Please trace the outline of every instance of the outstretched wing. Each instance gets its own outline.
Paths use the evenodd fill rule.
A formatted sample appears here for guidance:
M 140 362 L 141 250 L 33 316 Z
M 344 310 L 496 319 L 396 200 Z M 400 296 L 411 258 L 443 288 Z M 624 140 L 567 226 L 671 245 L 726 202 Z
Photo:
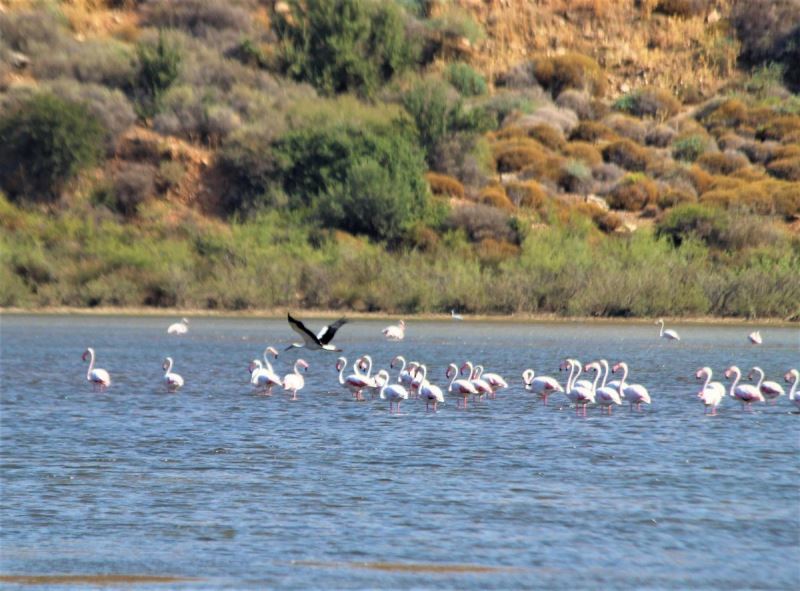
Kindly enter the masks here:
M 292 329 L 301 336 L 306 346 L 312 348 L 317 348 L 321 347 L 320 341 L 310 330 L 306 328 L 304 324 L 287 313 L 287 319 Z
M 320 332 L 319 338 L 319 342 L 323 345 L 328 344 L 333 338 L 337 330 L 343 325 L 349 321 L 343 317 L 338 320 L 330 325 L 323 328 Z

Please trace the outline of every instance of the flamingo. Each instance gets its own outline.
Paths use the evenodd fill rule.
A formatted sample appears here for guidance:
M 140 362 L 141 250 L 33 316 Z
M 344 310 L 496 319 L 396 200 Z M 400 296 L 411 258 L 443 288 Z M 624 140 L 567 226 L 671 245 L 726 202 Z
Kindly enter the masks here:
M 680 340 L 680 337 L 677 332 L 671 329 L 664 330 L 664 319 L 659 319 L 655 324 L 660 324 L 660 328 L 659 337 L 664 338 L 668 340 Z
M 611 387 L 602 385 L 594 391 L 597 405 L 606 408 L 609 415 L 612 413 L 613 404 L 621 405 L 622 402 L 620 392 Z M 587 364 L 583 369 L 587 372 L 591 370 L 595 371 L 597 375 L 595 379 L 595 384 L 602 371 L 602 365 L 598 362 L 594 362 Z
M 777 398 L 785 394 L 783 387 L 778 383 L 774 381 L 764 381 L 764 370 L 757 366 L 752 368 L 747 378 L 751 380 L 754 373 L 759 374 L 759 379 L 756 386 L 767 401 L 771 401 L 773 404 L 777 404 Z
M 408 391 L 401 384 L 395 383 L 389 383 L 389 373 L 385 370 L 381 370 L 378 374 L 383 381 L 383 385 L 380 390 L 380 399 L 388 399 L 390 403 L 390 413 L 395 412 L 400 412 L 400 401 L 408 399 Z M 396 411 L 394 409 L 394 405 L 396 402 Z
M 373 361 L 370 355 L 362 355 L 356 362 L 356 371 L 366 370 L 366 374 L 362 374 L 365 378 L 366 384 L 365 388 L 371 391 L 372 396 L 374 399 L 374 394 L 379 391 L 384 384 L 379 380 L 377 375 L 373 377 L 371 374 Z
M 708 413 L 708 409 L 711 408 L 711 415 L 717 415 L 716 411 L 717 407 L 725 397 L 725 386 L 720 382 L 711 382 L 713 373 L 710 367 L 702 367 L 696 371 L 696 378 L 706 380 L 697 396 L 705 405 L 704 414 Z
M 459 314 L 456 313 L 455 309 L 451 309 L 451 318 L 452 320 L 461 321 L 463 320 L 463 316 Z
M 285 391 L 291 391 L 292 395 L 291 400 L 297 400 L 297 392 L 304 387 L 304 379 L 300 372 L 300 368 L 307 370 L 309 366 L 307 362 L 302 359 L 298 359 L 295 363 L 293 369 L 293 373 L 290 373 L 284 376 L 283 381 L 283 387 Z
M 508 387 L 508 384 L 503 377 L 496 373 L 487 372 L 485 373 L 482 365 L 476 365 L 475 367 L 476 377 L 484 380 L 489 383 L 492 390 L 491 398 L 495 398 L 497 390 Z
M 184 385 L 184 379 L 178 374 L 172 372 L 173 364 L 173 359 L 170 357 L 166 357 L 161 368 L 165 370 L 165 373 L 163 379 L 168 392 L 175 392 Z
M 398 382 L 407 388 L 411 387 L 411 386 L 414 381 L 414 371 L 419 364 L 416 362 L 411 362 L 406 365 L 406 361 L 403 356 L 397 355 L 391 361 L 390 368 L 394 369 L 396 363 L 402 363 L 399 371 Z
M 796 392 L 798 385 L 798 381 L 800 381 L 800 372 L 796 369 L 790 369 L 784 376 L 784 380 L 792 383 L 789 394 L 789 399 L 800 411 L 800 396 Z
M 417 369 L 417 379 L 419 395 L 426 401 L 426 411 L 429 411 L 429 405 L 433 402 L 433 412 L 437 412 L 438 403 L 444 403 L 444 397 L 441 388 L 431 383 L 426 379 L 427 373 L 427 369 L 426 365 L 422 364 Z
M 400 320 L 397 325 L 392 325 L 387 327 L 382 330 L 382 333 L 387 340 L 392 341 L 399 341 L 404 339 L 406 326 L 404 320 Z
M 337 348 L 330 342 L 339 328 L 348 321 L 343 317 L 328 326 L 324 326 L 316 335 L 309 330 L 304 324 L 287 313 L 287 319 L 292 329 L 301 336 L 303 343 L 291 343 L 285 350 L 296 348 L 307 348 L 311 350 L 320 350 L 338 352 L 342 350 Z
M 547 405 L 547 400 L 549 395 L 554 392 L 564 392 L 564 388 L 553 378 L 549 376 L 543 376 L 535 377 L 535 371 L 529 368 L 524 371 L 522 375 L 525 389 L 528 391 L 538 395 L 542 400 L 544 405 Z
M 179 335 L 188 333 L 188 328 L 189 320 L 186 318 L 181 318 L 183 319 L 179 322 L 171 324 L 167 329 L 167 334 L 174 334 Z
M 760 345 L 763 341 L 759 331 L 757 330 L 758 331 L 751 332 L 748 336 L 749 341 L 753 344 Z
M 570 365 L 570 373 L 567 382 L 567 387 L 564 393 L 570 401 L 575 404 L 576 410 L 576 414 L 581 414 L 581 409 L 583 416 L 586 416 L 586 408 L 588 404 L 595 402 L 595 388 L 600 374 L 595 375 L 594 383 L 590 383 L 588 388 L 575 382 L 582 369 L 580 363 L 573 359 L 568 359 L 566 362 Z
M 361 393 L 369 384 L 367 377 L 359 372 L 358 367 L 358 363 L 353 364 L 355 373 L 351 374 L 345 379 L 343 373 L 347 363 L 346 357 L 339 357 L 336 364 L 336 368 L 339 373 L 339 383 L 347 388 L 355 398 L 359 401 L 363 400 Z
M 260 360 L 255 360 L 250 364 L 251 376 L 251 384 L 268 396 L 272 394 L 272 388 L 275 386 L 283 386 L 281 379 L 274 370 L 268 358 L 268 354 L 271 354 L 276 360 L 278 356 L 278 352 L 274 347 L 268 346 L 264 351 L 263 355 L 264 361 L 263 366 Z
M 610 387 L 614 389 L 618 389 L 621 382 L 620 380 L 607 381 L 610 372 L 609 365 L 608 361 L 605 359 L 601 359 L 597 361 L 604 368 L 604 373 L 601 384 L 601 387 Z
M 630 403 L 630 411 L 635 407 L 640 411 L 642 403 L 651 404 L 651 398 L 646 388 L 640 384 L 634 384 L 626 385 L 625 383 L 628 373 L 628 365 L 624 362 L 618 362 L 612 369 L 612 373 L 616 373 L 619 369 L 623 369 L 623 375 L 620 381 L 619 390 L 620 396 Z
M 572 371 L 573 365 L 577 366 L 578 371 L 575 377 L 576 380 L 573 386 L 577 386 L 588 389 L 592 389 L 592 382 L 584 379 L 577 380 L 578 375 L 581 373 L 580 369 L 583 366 L 579 360 L 572 358 L 566 358 L 559 366 L 559 371 L 570 370 L 570 373 L 568 377 L 568 384 Z
M 490 384 L 485 380 L 479 377 L 473 367 L 473 365 L 469 360 L 462 365 L 459 372 L 463 375 L 465 370 L 467 370 L 466 374 L 467 378 L 477 390 L 479 396 L 488 395 L 491 397 L 493 394 L 493 390 Z
M 741 370 L 735 365 L 728 368 L 724 374 L 727 379 L 731 379 L 731 376 L 735 376 L 730 388 L 730 396 L 742 402 L 742 409 L 752 410 L 752 402 L 764 402 L 764 397 L 760 391 L 756 386 L 749 384 L 738 384 L 741 378 Z
M 109 387 L 111 383 L 110 374 L 104 369 L 98 368 L 94 368 L 95 358 L 95 352 L 93 348 L 88 347 L 81 357 L 84 362 L 89 356 L 90 360 L 86 378 L 92 385 L 94 391 L 102 391 Z
M 477 395 L 479 392 L 473 383 L 468 380 L 458 378 L 459 374 L 459 370 L 455 364 L 450 363 L 446 371 L 446 378 L 451 379 L 448 388 L 448 392 L 454 392 L 463 398 L 463 407 L 467 409 L 467 399 L 469 395 Z

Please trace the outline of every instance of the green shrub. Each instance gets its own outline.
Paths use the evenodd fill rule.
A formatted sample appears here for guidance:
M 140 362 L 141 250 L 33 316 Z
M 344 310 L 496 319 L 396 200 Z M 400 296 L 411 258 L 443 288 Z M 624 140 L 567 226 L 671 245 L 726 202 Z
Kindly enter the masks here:
M 127 89 L 133 75 L 133 55 L 127 46 L 117 41 L 111 40 L 88 39 L 81 43 L 74 41 L 67 44 L 58 51 L 48 52 L 32 63 L 32 70 L 37 79 L 50 79 L 69 78 L 86 83 L 95 83 L 119 89 Z
M 533 68 L 534 74 L 540 84 L 551 92 L 553 96 L 557 96 L 564 90 L 568 88 L 587 91 L 596 96 L 602 96 L 605 92 L 606 86 L 605 75 L 603 71 L 594 59 L 586 55 L 575 53 L 569 53 L 557 56 L 535 58 Z
M 167 41 L 164 34 L 160 32 L 157 43 L 153 46 L 145 43 L 140 43 L 137 48 L 137 72 L 134 84 L 134 92 L 141 114 L 146 117 L 151 117 L 158 112 L 163 95 L 178 77 L 181 60 L 181 53 L 175 45 Z
M 613 108 L 639 117 L 656 117 L 664 119 L 677 114 L 680 109 L 680 102 L 670 93 L 664 89 L 652 88 L 644 88 L 636 90 L 621 97 L 614 102 Z
M 103 151 L 104 129 L 83 104 L 70 102 L 48 93 L 38 93 L 0 117 L 0 184 L 11 198 L 24 197 L 31 200 L 53 201 L 57 198 L 65 183 L 72 179 L 79 171 L 96 163 Z
M 449 64 L 446 73 L 447 80 L 464 96 L 471 97 L 484 95 L 487 91 L 487 87 L 486 82 L 483 76 L 466 63 L 460 62 Z
M 704 136 L 696 134 L 680 137 L 675 139 L 672 144 L 672 154 L 675 159 L 687 162 L 695 162 L 699 157 L 705 153 L 708 148 L 708 142 Z
M 290 2 L 291 18 L 276 14 L 276 29 L 279 39 L 280 55 L 283 71 L 294 79 L 308 82 L 324 94 L 355 92 L 364 96 L 372 96 L 380 85 L 411 66 L 415 59 L 415 49 L 406 37 L 402 13 L 397 4 L 357 0 L 308 0 L 304 2 Z
M 656 225 L 656 237 L 666 236 L 674 246 L 679 247 L 685 241 L 690 238 L 698 239 L 710 245 L 721 245 L 722 236 L 726 228 L 726 223 L 717 211 L 705 205 L 692 203 L 677 206 L 669 210 L 665 215 Z

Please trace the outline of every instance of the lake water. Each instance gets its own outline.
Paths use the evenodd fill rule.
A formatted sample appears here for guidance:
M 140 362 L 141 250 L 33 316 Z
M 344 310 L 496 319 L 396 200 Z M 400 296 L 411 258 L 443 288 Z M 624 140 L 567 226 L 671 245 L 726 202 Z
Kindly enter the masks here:
M 286 374 L 299 354 L 311 364 L 297 402 L 252 394 L 246 365 L 270 343 L 282 349 L 295 338 L 284 320 L 193 318 L 187 336 L 167 336 L 165 327 L 176 318 L 5 316 L 0 318 L 2 348 L 0 566 L 4 588 L 18 588 L 7 575 L 154 575 L 192 578 L 160 584 L 143 580 L 134 589 L 685 589 L 787 589 L 800 587 L 800 419 L 784 395 L 775 406 L 759 405 L 750 413 L 728 398 L 716 417 L 704 416 L 693 371 L 709 364 L 721 381 L 724 368 L 735 362 L 745 371 L 759 364 L 774 381 L 800 362 L 800 332 L 795 328 L 763 328 L 764 345 L 751 346 L 745 337 L 753 327 L 677 325 L 681 342 L 660 341 L 655 325 L 434 322 L 409 322 L 403 343 L 384 342 L 379 331 L 387 322 L 355 321 L 342 327 L 335 340 L 350 359 L 369 352 L 381 368 L 396 354 L 427 362 L 431 380 L 446 388 L 445 365 L 470 359 L 505 376 L 511 385 L 496 398 L 458 409 L 452 396 L 438 413 L 427 413 L 421 401 L 404 402 L 399 415 L 389 415 L 386 401 L 356 402 L 338 385 L 334 353 L 294 350 L 281 355 L 275 368 Z M 654 402 L 638 414 L 619 407 L 611 417 L 590 408 L 587 418 L 578 417 L 557 394 L 546 408 L 523 390 L 521 375 L 526 366 L 561 379 L 557 365 L 564 356 L 629 362 L 630 380 L 648 386 Z M 81 355 L 88 345 L 97 350 L 97 365 L 111 371 L 112 387 L 105 393 L 92 392 Z M 161 362 L 169 354 L 187 383 L 177 394 L 164 393 Z M 45 588 L 67 588 L 56 577 Z

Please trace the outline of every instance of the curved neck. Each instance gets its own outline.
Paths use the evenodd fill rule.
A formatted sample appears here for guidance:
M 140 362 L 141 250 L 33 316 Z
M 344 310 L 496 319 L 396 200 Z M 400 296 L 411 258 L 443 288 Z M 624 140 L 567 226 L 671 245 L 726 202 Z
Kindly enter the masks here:
M 448 391 L 452 391 L 452 388 L 453 384 L 458 377 L 459 376 L 459 372 L 458 368 L 454 365 L 451 365 L 450 368 L 452 368 L 453 372 L 453 376 L 452 376 L 448 387 Z
M 523 376 L 523 381 L 526 387 L 530 386 L 535 376 L 534 370 L 530 369 L 526 369 L 523 373 L 522 378 Z
M 347 362 L 346 358 L 342 357 L 340 359 L 341 362 L 338 379 L 340 384 L 344 386 L 345 382 L 343 374 L 347 364 Z
M 300 360 L 299 360 L 295 362 L 294 367 L 294 373 L 298 375 L 299 377 L 300 373 L 300 366 L 301 368 Z
M 467 379 L 471 380 L 476 378 L 474 369 L 474 367 L 471 361 L 466 361 L 463 366 L 466 366 L 468 370 L 467 375 Z
M 790 400 L 794 400 L 796 391 L 798 386 L 798 382 L 800 381 L 800 373 L 792 373 L 793 379 L 792 385 L 788 395 Z
M 90 361 L 89 366 L 87 372 L 87 379 L 90 378 L 91 373 L 93 369 L 95 361 L 95 355 L 94 351 L 90 349 L 89 352 L 90 357 Z
M 710 371 L 706 371 L 708 372 L 705 372 L 706 378 L 704 383 L 702 389 L 704 392 L 706 390 L 712 378 L 712 374 Z
M 366 377 L 369 377 L 371 373 L 372 365 L 372 360 L 370 356 L 365 354 L 362 358 L 362 359 L 367 361 L 367 364 Z
M 625 381 L 627 377 L 628 373 L 628 368 L 626 364 L 621 364 L 622 370 L 623 370 L 623 374 L 619 384 L 619 385 L 618 391 L 621 397 L 622 393 L 622 392 L 625 385 Z
M 756 367 L 752 369 L 755 372 L 759 375 L 759 378 L 757 383 L 755 387 L 759 389 L 760 389 L 761 386 L 763 382 L 765 374 L 763 370 L 759 367 Z
M 570 375 L 568 379 L 569 391 L 573 388 L 576 381 L 582 370 L 579 362 L 575 360 L 570 361 L 571 366 Z
M 610 369 L 607 360 L 601 358 L 600 363 L 604 371 L 603 378 L 601 385 L 601 388 L 606 386 L 606 384 L 608 377 Z
M 173 361 L 170 357 L 165 360 L 166 369 L 165 367 L 165 375 L 169 374 L 171 372 L 173 365 Z
M 594 380 L 592 384 L 592 391 L 595 392 L 597 388 L 597 384 L 599 380 L 600 376 L 600 369 L 601 368 L 597 367 L 595 372 L 595 376 Z
M 418 378 L 418 382 L 421 386 L 426 380 L 427 373 L 427 369 L 426 365 L 423 364 L 418 367 L 417 372 L 422 375 Z
M 482 365 L 476 365 L 474 369 L 474 378 L 480 378 L 483 373 L 484 369 Z
M 268 352 L 270 352 L 270 347 L 268 347 L 264 350 L 263 357 L 265 363 L 265 367 L 267 368 L 270 373 L 274 373 L 273 367 L 272 366 L 268 358 Z
M 662 337 L 664 333 L 664 324 L 665 326 L 663 319 L 660 319 L 659 322 L 660 325 L 660 329 L 659 336 Z
M 729 395 L 733 397 L 734 395 L 734 391 L 741 377 L 741 373 L 739 369 L 738 368 L 734 368 L 731 372 L 735 374 L 735 377 L 730 387 Z
M 400 361 L 401 362 L 401 366 L 399 372 L 400 375 L 402 375 L 406 367 L 406 362 L 405 358 L 401 356 L 397 356 L 395 359 Z

